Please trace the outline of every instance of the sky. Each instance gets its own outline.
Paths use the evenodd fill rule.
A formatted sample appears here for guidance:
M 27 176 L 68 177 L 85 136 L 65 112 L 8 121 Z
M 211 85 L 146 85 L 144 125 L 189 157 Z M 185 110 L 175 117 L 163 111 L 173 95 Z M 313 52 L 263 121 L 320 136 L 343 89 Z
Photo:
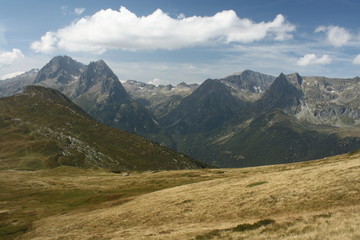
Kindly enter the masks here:
M 122 81 L 134 80 L 155 84 L 201 83 L 208 78 L 219 78 L 248 69 L 275 76 L 297 72 L 303 76 L 313 75 L 350 78 L 360 75 L 360 1 L 356 0 L 225 0 L 218 1 L 204 0 L 99 0 L 1 0 L 0 15 L 0 80 L 36 68 L 41 68 L 55 56 L 67 55 L 84 64 L 103 59 Z

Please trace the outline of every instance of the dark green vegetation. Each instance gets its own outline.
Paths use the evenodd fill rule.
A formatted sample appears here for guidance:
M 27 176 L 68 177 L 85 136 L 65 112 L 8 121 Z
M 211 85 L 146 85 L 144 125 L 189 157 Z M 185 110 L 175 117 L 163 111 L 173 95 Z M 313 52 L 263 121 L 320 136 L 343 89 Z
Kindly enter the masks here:
M 129 133 L 108 127 L 95 121 L 81 109 L 71 102 L 67 97 L 56 90 L 37 86 L 28 86 L 22 94 L 0 99 L 0 169 L 8 169 L 33 170 L 56 167 L 61 165 L 91 168 L 105 168 L 117 170 L 145 170 L 168 169 L 178 169 L 204 167 L 204 165 L 189 158 L 159 145 Z

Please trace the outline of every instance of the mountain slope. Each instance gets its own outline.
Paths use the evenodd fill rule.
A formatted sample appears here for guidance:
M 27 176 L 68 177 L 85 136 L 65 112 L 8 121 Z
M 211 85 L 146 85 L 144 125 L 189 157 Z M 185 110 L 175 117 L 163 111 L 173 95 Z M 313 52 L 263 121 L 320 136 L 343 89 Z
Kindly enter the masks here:
M 287 114 L 279 109 L 275 109 L 253 119 L 245 126 L 239 129 L 230 130 L 231 134 L 227 137 L 221 137 L 219 141 L 214 144 L 213 148 L 223 153 L 218 159 L 222 166 L 229 167 L 241 167 L 254 166 L 295 162 L 321 158 L 349 152 L 360 148 L 360 137 L 348 137 L 342 138 L 335 133 L 321 133 L 311 129 L 307 125 L 300 122 L 293 116 Z
M 122 170 L 176 169 L 189 168 L 196 168 L 202 165 L 184 156 L 141 138 L 131 134 L 105 126 L 95 121 L 80 108 L 69 100 L 66 96 L 55 90 L 38 86 L 28 86 L 22 94 L 0 99 L 0 156 L 2 169 L 38 169 L 54 167 L 61 165 L 77 166 L 89 168 L 93 167 L 108 168 Z
M 218 80 L 207 80 L 196 90 L 182 101 L 175 109 L 161 120 L 175 141 L 174 147 L 179 151 L 216 166 L 227 167 L 242 167 L 285 163 L 315 159 L 348 152 L 360 148 L 360 134 L 340 136 L 340 129 L 330 125 L 315 125 L 320 122 L 316 113 L 323 107 L 336 106 L 328 104 L 331 100 L 328 96 L 321 97 L 322 92 L 316 92 L 325 104 L 315 105 L 321 101 L 318 99 L 311 102 L 312 97 L 308 92 L 320 90 L 311 90 L 309 80 L 305 80 L 297 73 L 287 75 L 281 74 L 275 79 L 268 77 L 255 79 L 257 75 L 250 71 Z M 356 103 L 356 93 L 350 94 L 348 85 L 341 99 L 351 101 L 353 108 L 338 108 L 332 111 L 335 119 L 342 114 L 347 116 L 340 116 L 344 120 L 348 116 L 348 123 L 357 116 Z M 259 84 L 264 81 L 268 84 L 259 91 L 260 87 L 256 88 L 255 83 Z M 308 121 L 314 118 L 318 121 Z M 244 78 L 251 75 L 249 79 Z M 307 119 L 302 117 L 307 115 Z
M 287 113 L 292 114 L 299 112 L 302 98 L 303 98 L 303 93 L 301 87 L 303 81 L 300 75 L 296 74 L 288 75 L 280 74 L 275 80 L 271 86 L 260 100 L 255 103 L 256 109 L 261 112 L 266 112 L 272 109 L 278 108 L 281 109 Z
M 185 175 L 194 177 L 199 176 L 222 177 L 218 179 L 180 186 L 137 196 L 129 201 L 119 205 L 110 205 L 94 211 L 75 211 L 46 218 L 34 223 L 32 228 L 20 239 L 81 239 L 85 236 L 90 239 L 249 239 L 253 240 L 268 239 L 295 240 L 306 239 L 358 239 L 360 218 L 359 172 L 360 166 L 360 153 L 349 154 L 320 160 L 294 164 L 242 169 L 212 170 L 176 171 L 154 174 L 143 174 L 132 177 L 131 185 L 135 182 L 171 174 L 170 179 L 177 179 Z M 81 187 L 85 180 L 78 180 L 77 187 Z M 9 176 L 16 177 L 15 173 L 5 173 Z M 81 174 L 87 179 L 89 174 Z M 41 189 L 46 188 L 46 184 L 42 184 Z M 52 181 L 44 179 L 45 183 Z M 96 188 L 95 184 L 90 187 Z
M 208 79 L 195 90 L 192 94 L 187 97 L 171 112 L 163 118 L 161 120 L 162 124 L 169 129 L 178 132 L 185 133 L 192 133 L 207 132 L 219 127 L 228 121 L 233 119 L 241 109 L 245 107 L 243 102 L 232 95 L 229 89 L 223 84 L 217 80 Z
M 307 121 L 312 123 L 329 125 L 339 127 L 347 127 L 357 125 L 360 123 L 360 97 L 359 93 L 360 89 L 360 78 L 358 77 L 350 79 L 341 79 L 312 76 L 303 77 L 305 83 L 301 86 L 304 93 L 304 103 L 302 106 L 301 111 L 297 114 L 297 118 L 301 120 Z

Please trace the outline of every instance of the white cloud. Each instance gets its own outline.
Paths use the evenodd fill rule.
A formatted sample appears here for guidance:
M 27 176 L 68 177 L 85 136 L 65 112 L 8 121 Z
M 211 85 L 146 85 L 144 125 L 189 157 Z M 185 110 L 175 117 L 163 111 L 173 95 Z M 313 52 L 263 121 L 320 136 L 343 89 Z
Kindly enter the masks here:
M 58 39 L 55 33 L 53 32 L 47 32 L 46 34 L 42 36 L 40 41 L 36 41 L 32 43 L 31 44 L 30 46 L 34 51 L 39 52 L 48 53 L 52 52 L 56 50 L 56 46 L 55 46 L 58 41 Z
M 301 66 L 305 66 L 317 64 L 329 64 L 332 62 L 332 58 L 328 55 L 323 55 L 322 57 L 318 57 L 314 54 L 307 54 L 303 57 L 299 59 L 298 58 L 297 65 Z
M 360 65 L 360 54 L 356 56 L 353 61 L 353 64 Z
M 2 52 L 0 52 L 0 67 L 7 65 L 9 65 L 20 59 L 23 59 L 24 57 L 23 53 L 18 49 L 13 49 L 12 51 Z
M 85 11 L 85 8 L 75 8 L 74 11 L 75 14 L 80 15 Z
M 332 45 L 336 47 L 340 47 L 347 44 L 350 40 L 351 40 L 352 36 L 347 29 L 337 26 L 320 26 L 314 30 L 316 31 L 314 32 L 325 32 L 327 36 L 327 41 Z
M 32 43 L 31 48 L 38 52 L 49 53 L 57 49 L 64 49 L 71 52 L 91 52 L 96 54 L 100 54 L 110 49 L 118 49 L 135 51 L 138 50 L 145 50 L 166 49 L 171 50 L 213 43 L 229 43 L 233 42 L 242 43 L 248 43 L 265 39 L 270 39 L 278 41 L 283 41 L 292 38 L 291 33 L 296 30 L 296 26 L 286 21 L 285 17 L 281 14 L 277 15 L 273 21 L 256 23 L 248 19 L 243 19 L 238 17 L 235 12 L 231 10 L 219 12 L 213 16 L 205 17 L 198 16 L 186 17 L 183 15 L 177 18 L 172 18 L 161 10 L 159 9 L 147 16 L 139 17 L 122 6 L 119 11 L 109 9 L 100 11 L 91 16 L 81 18 L 70 25 L 54 32 L 48 32 L 38 41 Z

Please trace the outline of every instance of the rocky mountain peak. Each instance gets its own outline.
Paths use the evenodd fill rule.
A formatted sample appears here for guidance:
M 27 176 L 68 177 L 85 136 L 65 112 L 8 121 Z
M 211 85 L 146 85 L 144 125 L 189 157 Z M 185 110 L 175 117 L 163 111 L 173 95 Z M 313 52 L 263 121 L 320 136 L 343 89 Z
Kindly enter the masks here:
M 84 65 L 78 62 L 67 56 L 59 56 L 55 57 L 39 71 L 37 76 L 34 82 L 35 84 L 47 81 L 46 85 L 63 84 L 67 84 L 73 80 L 74 78 L 79 76 L 84 68 Z
M 296 114 L 300 109 L 301 99 L 303 98 L 304 94 L 301 88 L 302 78 L 298 74 L 286 75 L 282 73 L 275 80 L 269 89 L 262 98 L 259 102 L 261 106 L 262 110 L 260 111 L 268 111 L 271 109 L 277 108 L 281 109 L 287 113 Z
M 86 68 L 84 72 L 80 75 L 79 81 L 76 87 L 76 95 L 79 95 L 85 92 L 96 92 L 101 95 L 97 97 L 104 98 L 110 97 L 121 101 L 129 98 L 128 94 L 120 82 L 118 78 L 103 60 L 100 60 L 95 62 L 91 62 Z
M 303 80 L 301 76 L 297 73 L 292 73 L 294 74 L 290 74 L 285 76 L 288 80 L 288 81 L 294 85 L 299 88 L 301 88 L 301 86 L 303 82 Z
M 231 89 L 232 94 L 237 97 L 243 101 L 248 101 L 252 102 L 259 99 L 265 92 L 267 90 L 268 90 L 275 79 L 275 77 L 257 72 L 249 70 L 245 70 L 245 71 L 233 74 L 219 80 L 226 85 Z
M 111 76 L 111 77 L 116 75 L 113 72 L 103 60 L 99 60 L 95 62 L 92 62 L 88 65 L 86 70 L 87 72 L 92 74 L 93 75 L 98 75 L 96 76 L 102 75 Z

